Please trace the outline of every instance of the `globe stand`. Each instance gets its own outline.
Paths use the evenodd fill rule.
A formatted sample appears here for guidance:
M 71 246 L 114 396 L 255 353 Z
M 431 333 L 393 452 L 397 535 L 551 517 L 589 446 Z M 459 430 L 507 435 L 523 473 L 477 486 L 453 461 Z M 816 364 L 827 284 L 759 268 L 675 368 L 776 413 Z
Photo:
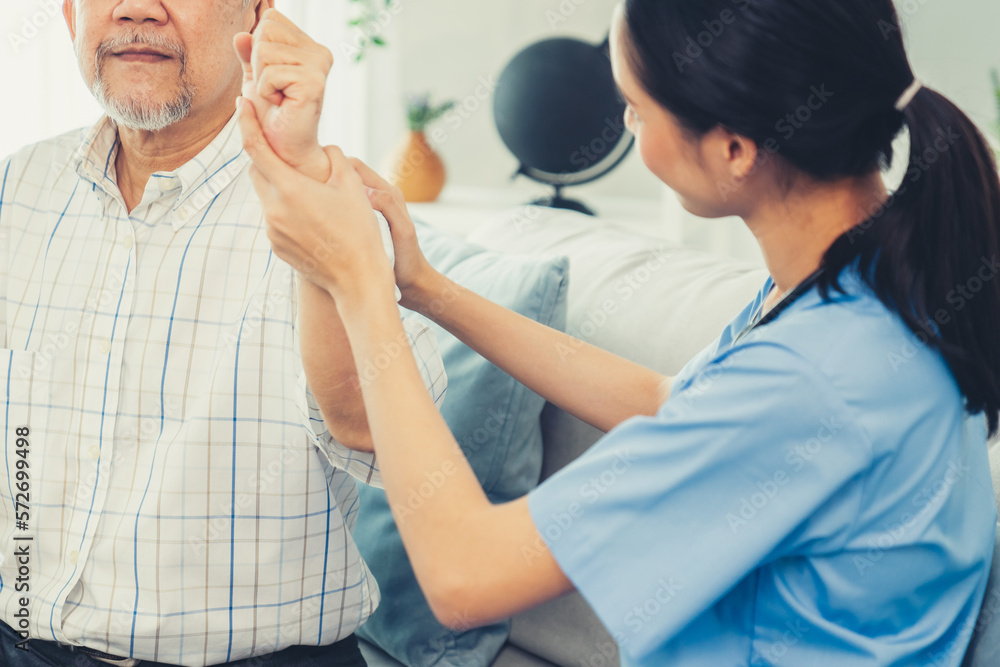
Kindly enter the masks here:
M 562 196 L 563 187 L 555 184 L 553 196 L 542 198 L 531 202 L 531 206 L 542 206 L 551 208 L 569 210 L 590 216 L 596 216 L 596 213 L 586 205 L 579 201 L 566 198 Z

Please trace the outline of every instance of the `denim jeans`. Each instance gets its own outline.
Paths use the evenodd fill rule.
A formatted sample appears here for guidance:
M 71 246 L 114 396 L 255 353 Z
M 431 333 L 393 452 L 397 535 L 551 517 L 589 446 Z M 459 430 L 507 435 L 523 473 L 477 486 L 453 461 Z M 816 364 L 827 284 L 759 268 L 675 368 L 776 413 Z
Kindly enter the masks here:
M 248 659 L 225 663 L 225 667 L 368 667 L 358 647 L 356 639 L 353 635 L 330 646 L 293 646 L 279 652 Z M 0 622 L 0 665 L 7 667 L 108 667 L 106 663 L 94 659 L 83 653 L 74 652 L 55 643 L 33 639 L 28 641 L 27 651 L 16 648 L 16 644 L 21 641 L 21 636 L 4 623 Z M 142 661 L 137 667 L 177 667 L 165 663 Z

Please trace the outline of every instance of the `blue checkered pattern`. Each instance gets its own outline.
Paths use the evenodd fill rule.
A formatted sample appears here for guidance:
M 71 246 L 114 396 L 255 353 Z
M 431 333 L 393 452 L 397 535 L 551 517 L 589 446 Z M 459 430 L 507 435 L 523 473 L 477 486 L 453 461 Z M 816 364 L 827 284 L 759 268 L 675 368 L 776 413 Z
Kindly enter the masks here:
M 328 644 L 351 634 L 376 608 L 379 592 L 350 535 L 357 509 L 355 480 L 379 482 L 373 457 L 349 451 L 331 438 L 305 380 L 297 345 L 295 272 L 272 253 L 235 122 L 231 122 L 198 157 L 174 172 L 154 174 L 138 207 L 128 214 L 115 182 L 116 128 L 106 118 L 88 132 L 76 132 L 26 149 L 0 165 L 0 426 L 7 483 L 0 485 L 0 620 L 17 627 L 18 598 L 14 536 L 31 536 L 29 631 L 33 637 L 86 646 L 116 655 L 184 665 L 207 665 L 269 653 L 296 644 Z M 440 402 L 447 382 L 432 333 L 408 320 L 407 330 L 430 393 Z M 15 524 L 17 459 L 29 462 L 30 518 L 26 532 Z M 16 428 L 29 428 L 28 449 L 18 452 Z

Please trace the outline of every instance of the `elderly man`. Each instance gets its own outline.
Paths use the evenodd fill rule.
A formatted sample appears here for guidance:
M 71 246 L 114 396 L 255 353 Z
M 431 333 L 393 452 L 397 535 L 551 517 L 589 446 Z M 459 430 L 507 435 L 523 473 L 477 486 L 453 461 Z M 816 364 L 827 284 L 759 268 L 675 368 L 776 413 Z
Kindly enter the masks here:
M 65 12 L 84 79 L 108 114 L 92 130 L 72 133 L 26 149 L 0 164 L 0 416 L 7 481 L 0 495 L 0 665 L 364 665 L 352 635 L 378 604 L 378 590 L 349 533 L 357 510 L 353 476 L 371 484 L 378 479 L 356 371 L 334 301 L 273 254 L 234 116 L 237 95 L 253 98 L 270 144 L 289 162 L 322 181 L 331 167 L 314 136 L 331 55 L 272 9 L 273 0 L 65 0 Z M 434 400 L 443 397 L 445 380 L 433 336 L 410 322 L 406 329 Z M 302 359 L 324 372 L 306 375 Z

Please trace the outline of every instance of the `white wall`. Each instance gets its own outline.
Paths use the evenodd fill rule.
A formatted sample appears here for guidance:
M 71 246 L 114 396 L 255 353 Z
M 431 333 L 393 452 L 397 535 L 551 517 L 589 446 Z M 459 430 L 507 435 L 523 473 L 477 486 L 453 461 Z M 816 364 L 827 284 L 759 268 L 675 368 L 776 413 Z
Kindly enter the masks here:
M 367 64 L 360 67 L 341 55 L 335 40 L 344 38 L 340 19 L 348 0 L 280 0 L 278 7 L 305 20 L 309 32 L 327 42 L 339 56 L 332 80 L 325 139 L 342 143 L 378 166 L 404 133 L 403 92 L 431 91 L 438 98 L 458 98 L 470 111 L 458 129 L 442 124 L 447 138 L 440 148 L 449 168 L 451 184 L 506 187 L 517 165 L 498 137 L 493 122 L 492 99 L 480 100 L 475 97 L 481 81 L 497 76 L 516 51 L 542 38 L 566 35 L 597 42 L 605 37 L 615 0 L 400 0 L 403 10 L 388 23 L 389 49 L 372 51 Z M 93 121 L 99 112 L 79 78 L 63 19 L 51 10 L 62 4 L 57 0 L 4 0 L 0 10 L 0 81 L 8 95 L 0 110 L 0 155 L 6 155 L 17 147 Z M 1000 66 L 1000 3 L 996 0 L 898 0 L 915 71 L 929 84 L 951 96 L 985 127 L 996 118 L 988 77 L 989 67 Z M 575 191 L 579 197 L 592 193 L 659 198 L 662 190 L 633 150 L 626 162 L 603 180 Z
M 0 109 L 0 159 L 21 147 L 79 127 L 93 124 L 100 117 L 100 109 L 83 83 L 78 70 L 68 29 L 62 15 L 62 2 L 58 0 L 4 0 L 0 12 L 0 83 L 5 94 Z
M 431 91 L 435 97 L 454 99 L 467 111 L 459 127 L 443 121 L 438 127 L 447 134 L 440 148 L 454 185 L 506 186 L 518 165 L 499 138 L 493 121 L 492 96 L 483 100 L 476 98 L 483 81 L 495 80 L 509 60 L 522 48 L 538 40 L 558 36 L 570 36 L 597 43 L 605 39 L 616 0 L 504 0 L 496 2 L 477 0 L 401 0 L 403 9 L 389 28 L 390 50 L 398 53 L 398 82 L 404 92 Z M 635 150 L 624 164 L 611 174 L 593 185 L 571 191 L 581 195 L 587 192 L 659 198 L 659 183 L 643 166 Z M 384 102 L 391 114 L 371 143 L 371 153 L 381 159 L 404 131 L 400 94 L 396 93 Z
M 524 46 L 547 37 L 568 35 L 596 42 L 604 39 L 616 0 L 503 0 L 495 3 L 478 0 L 401 0 L 403 8 L 389 27 L 390 54 L 379 54 L 381 72 L 392 71 L 388 58 L 396 64 L 390 80 L 395 89 L 382 96 L 373 117 L 376 130 L 369 140 L 370 158 L 381 159 L 404 131 L 400 91 L 431 91 L 436 97 L 463 99 L 474 93 L 480 79 L 498 75 L 510 58 Z M 1000 2 L 996 0 L 897 0 L 915 72 L 928 84 L 950 96 L 984 127 L 997 118 L 988 76 L 990 66 L 1000 66 Z M 444 125 L 448 138 L 441 147 L 453 184 L 504 187 L 517 165 L 495 132 L 491 100 L 484 103 L 455 131 Z M 575 191 L 583 197 L 588 192 L 659 198 L 659 182 L 646 172 L 635 150 L 624 165 L 603 180 Z

